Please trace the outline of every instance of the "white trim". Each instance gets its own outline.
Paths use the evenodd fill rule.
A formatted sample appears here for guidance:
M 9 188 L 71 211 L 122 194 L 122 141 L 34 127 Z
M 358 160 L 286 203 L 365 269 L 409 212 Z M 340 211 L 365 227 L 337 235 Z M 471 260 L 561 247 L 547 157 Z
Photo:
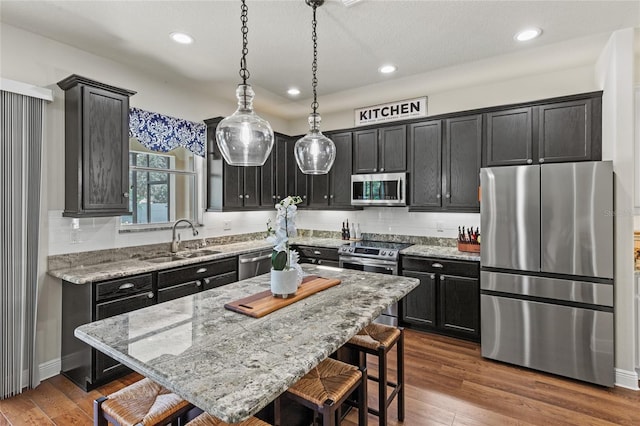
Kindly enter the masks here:
M 633 371 L 629 371 L 615 368 L 615 386 L 621 387 L 637 391 L 640 390 L 638 383 L 639 378 L 637 372 Z
M 0 81 L 0 89 L 6 91 L 31 97 L 42 99 L 51 102 L 53 101 L 53 92 L 52 90 L 17 81 L 1 78 Z
M 49 361 L 39 364 L 39 378 L 41 382 L 47 379 L 56 375 L 60 374 L 61 368 L 61 358 L 56 358 Z
M 634 113 L 635 123 L 635 139 L 634 143 L 635 155 L 634 174 L 635 172 L 634 187 L 634 212 L 636 215 L 640 214 L 640 85 L 635 87 Z

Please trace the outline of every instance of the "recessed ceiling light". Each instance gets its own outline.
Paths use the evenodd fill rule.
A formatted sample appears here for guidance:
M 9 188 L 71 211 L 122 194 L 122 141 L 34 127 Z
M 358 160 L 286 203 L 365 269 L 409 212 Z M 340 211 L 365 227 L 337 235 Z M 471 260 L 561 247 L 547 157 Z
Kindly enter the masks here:
M 296 96 L 300 94 L 300 90 L 294 87 L 293 87 L 289 89 L 288 88 L 287 93 L 292 96 Z
M 170 34 L 171 39 L 176 42 L 182 44 L 189 44 L 193 43 L 194 39 L 189 35 L 185 33 L 178 32 L 174 32 Z
M 514 37 L 515 40 L 520 41 L 528 41 L 533 39 L 541 35 L 542 31 L 541 29 L 537 28 L 529 28 L 524 30 L 517 33 Z
M 395 72 L 397 69 L 396 65 L 388 64 L 382 66 L 378 69 L 380 73 L 387 74 Z

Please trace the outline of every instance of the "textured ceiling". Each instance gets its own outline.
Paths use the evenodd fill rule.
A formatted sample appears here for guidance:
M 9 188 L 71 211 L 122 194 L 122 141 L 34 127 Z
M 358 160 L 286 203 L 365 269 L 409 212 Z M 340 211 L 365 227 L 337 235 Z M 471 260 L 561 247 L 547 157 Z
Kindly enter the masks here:
M 640 1 L 434 1 L 366 0 L 346 8 L 341 1 L 329 0 L 318 11 L 319 95 L 333 99 L 330 108 L 335 109 L 380 84 L 390 87 L 413 76 L 456 65 L 521 51 L 534 53 L 542 47 L 596 35 L 600 44 L 612 30 L 640 26 Z M 167 80 L 191 81 L 206 90 L 233 94 L 238 77 L 241 41 L 238 1 L 16 1 L 0 0 L 0 18 L 3 22 L 158 75 Z M 301 0 L 249 0 L 249 45 L 248 66 L 251 73 L 250 81 L 265 103 L 260 106 L 284 117 L 308 113 L 292 106 L 306 105 L 310 94 L 312 44 L 311 39 L 311 9 Z M 526 25 L 543 28 L 543 36 L 528 43 L 516 43 L 512 36 Z M 195 37 L 195 44 L 188 46 L 177 45 L 167 37 L 171 31 L 184 31 Z M 376 69 L 385 62 L 395 63 L 400 69 L 392 76 L 381 76 Z M 297 86 L 303 92 L 296 101 L 284 93 L 289 86 Z

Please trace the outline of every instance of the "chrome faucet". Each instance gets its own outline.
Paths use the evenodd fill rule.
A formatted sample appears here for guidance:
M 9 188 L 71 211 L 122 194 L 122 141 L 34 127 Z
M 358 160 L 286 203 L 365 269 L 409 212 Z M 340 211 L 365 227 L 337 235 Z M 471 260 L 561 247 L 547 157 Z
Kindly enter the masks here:
M 179 223 L 184 222 L 188 223 L 193 231 L 193 236 L 197 236 L 198 232 L 195 228 L 194 224 L 190 220 L 186 219 L 179 219 L 173 224 L 172 232 L 171 253 L 175 253 L 179 251 L 180 239 L 180 234 L 178 234 L 178 238 L 176 240 L 176 228 Z

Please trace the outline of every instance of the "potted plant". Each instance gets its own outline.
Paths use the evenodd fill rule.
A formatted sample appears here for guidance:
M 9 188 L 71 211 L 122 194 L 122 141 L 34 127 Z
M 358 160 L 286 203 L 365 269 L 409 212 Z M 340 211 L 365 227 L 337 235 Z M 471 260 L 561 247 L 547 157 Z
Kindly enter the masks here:
M 286 298 L 295 294 L 298 287 L 302 280 L 302 269 L 298 263 L 299 257 L 298 253 L 294 250 L 290 250 L 289 243 L 289 238 L 297 236 L 297 231 L 295 225 L 295 218 L 297 210 L 297 205 L 303 200 L 297 196 L 288 196 L 279 203 L 275 205 L 276 211 L 276 217 L 272 227 L 271 219 L 267 224 L 267 241 L 274 246 L 271 259 L 272 268 L 271 271 L 271 292 L 276 297 Z

